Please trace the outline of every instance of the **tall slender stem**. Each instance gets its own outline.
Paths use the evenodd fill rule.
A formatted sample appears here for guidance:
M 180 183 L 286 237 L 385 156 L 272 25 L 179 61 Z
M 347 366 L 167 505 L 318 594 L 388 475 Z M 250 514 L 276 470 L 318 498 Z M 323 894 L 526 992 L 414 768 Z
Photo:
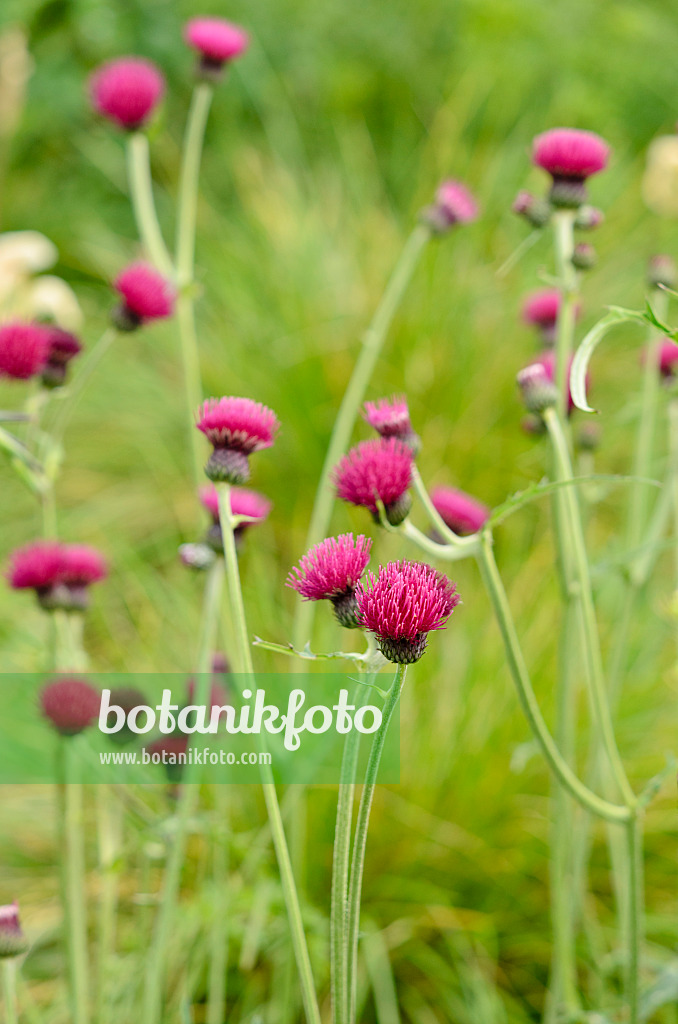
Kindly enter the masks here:
M 430 237 L 430 229 L 424 225 L 418 225 L 409 236 L 370 326 L 363 337 L 362 347 L 343 397 L 333 429 L 320 477 L 306 539 L 307 549 L 324 539 L 328 530 L 332 511 L 333 497 L 330 478 L 332 470 L 349 444 L 355 423 L 394 316 L 401 302 L 425 246 Z M 315 611 L 315 602 L 299 602 L 295 618 L 293 637 L 294 646 L 299 649 L 310 639 Z
M 15 958 L 7 958 L 2 961 L 3 992 L 5 1016 L 5 1024 L 18 1024 L 19 1021 L 16 986 L 16 979 L 17 963 Z
M 506 593 L 493 555 L 491 534 L 485 532 L 477 557 L 482 577 L 493 607 L 503 640 L 509 669 L 513 678 L 521 705 L 534 735 L 552 771 L 567 790 L 582 806 L 604 820 L 619 823 L 626 823 L 632 815 L 628 807 L 615 804 L 600 797 L 583 784 L 563 758 L 548 730 L 538 705 L 513 621 Z
M 356 824 L 348 894 L 348 941 L 349 995 L 348 1011 L 351 1024 L 355 1023 L 357 992 L 357 965 L 361 896 L 369 821 L 379 767 L 388 730 L 404 684 L 407 669 L 406 665 L 398 664 L 393 682 L 383 708 L 381 724 L 374 737 L 368 761 Z
M 642 819 L 639 813 L 636 809 L 626 826 L 628 848 L 629 878 L 628 907 L 629 911 L 628 930 L 629 951 L 627 969 L 627 989 L 629 1008 L 629 1023 L 636 1024 L 639 1020 L 639 979 L 641 963 L 641 950 L 643 938 L 643 908 Z
M 99 862 L 101 874 L 98 921 L 96 1016 L 97 1024 L 106 1024 L 110 1018 L 111 1002 L 111 993 L 108 987 L 109 975 L 115 943 L 116 914 L 118 902 L 118 870 L 116 862 L 120 854 L 122 818 L 121 806 L 109 785 L 101 785 L 98 792 L 97 811 Z
M 332 1010 L 334 1024 L 347 1024 L 349 1017 L 349 976 L 350 972 L 348 923 L 349 912 L 348 903 L 351 839 L 351 829 L 356 776 L 360 744 L 360 734 L 353 728 L 346 735 L 342 759 L 337 807 L 332 873 L 330 930 L 331 942 L 331 976 Z M 362 689 L 360 684 L 356 687 L 353 703 L 357 705 Z
M 175 829 L 166 866 L 159 906 L 154 925 L 151 943 L 146 962 L 142 1018 L 146 1024 L 157 1024 L 162 1018 L 162 988 L 165 954 L 171 935 L 172 921 L 179 892 L 182 866 L 184 861 L 189 824 L 198 802 L 200 765 L 195 762 L 186 765 L 180 791 Z M 216 559 L 208 572 L 204 601 L 201 636 L 198 653 L 195 701 L 197 705 L 209 705 L 210 672 L 212 657 L 216 640 L 224 577 L 224 567 L 221 559 Z
M 556 213 L 553 220 L 554 230 L 556 269 L 560 284 L 561 297 L 558 314 L 556 345 L 556 373 L 555 378 L 558 391 L 558 409 L 563 419 L 567 411 L 569 396 L 569 365 L 572 352 L 577 296 L 577 274 L 572 262 L 574 247 L 574 223 L 575 213 L 570 210 L 561 210 Z
M 183 364 L 188 421 L 191 425 L 202 395 L 198 340 L 195 319 L 195 301 L 194 268 L 197 210 L 200 166 L 206 125 L 213 94 L 212 85 L 201 83 L 194 88 L 185 132 L 179 189 L 177 230 L 175 256 L 179 294 L 177 304 L 177 319 Z M 200 483 L 202 476 L 200 439 L 195 430 L 191 429 L 192 463 L 196 484 Z
M 138 230 L 143 245 L 152 261 L 160 272 L 168 277 L 172 277 L 173 273 L 172 261 L 164 241 L 157 217 L 153 196 L 148 139 L 143 132 L 137 131 L 130 135 L 127 143 L 128 175 L 131 199 Z
M 209 983 L 206 1020 L 208 1024 L 223 1024 L 226 1019 L 226 979 L 228 962 L 229 929 L 227 924 L 228 912 L 229 829 L 230 808 L 225 786 L 217 785 L 215 799 L 220 828 L 224 830 L 224 835 L 219 831 L 212 844 L 212 876 L 215 888 L 215 902 L 213 918 L 210 930 L 209 953 Z
M 569 486 L 563 489 L 568 520 L 573 560 L 576 572 L 579 591 L 584 643 L 584 654 L 591 691 L 592 705 L 601 737 L 615 780 L 627 806 L 634 807 L 636 800 L 627 778 L 616 744 L 607 695 L 593 600 L 589 566 L 576 494 Z M 557 464 L 559 480 L 573 480 L 573 474 L 567 444 L 560 420 L 554 409 L 547 409 L 543 415 L 550 435 Z
M 261 765 L 262 786 L 273 842 L 275 848 L 297 966 L 303 1003 L 308 1024 L 320 1024 L 320 1014 L 296 887 L 273 775 L 270 765 Z M 252 677 L 254 672 L 234 537 L 234 519 L 231 508 L 230 485 L 218 484 L 220 522 L 229 592 L 231 601 L 231 613 L 234 617 L 239 660 L 238 669 Z
M 89 970 L 87 940 L 87 921 L 85 895 L 85 884 L 86 880 L 83 817 L 83 785 L 72 778 L 73 762 L 72 739 L 66 738 L 60 741 L 62 747 L 61 756 L 62 773 L 61 784 L 63 795 L 63 840 L 61 860 L 64 877 L 64 908 L 67 927 L 71 1012 L 73 1024 L 88 1024 L 90 1019 L 89 1006 Z

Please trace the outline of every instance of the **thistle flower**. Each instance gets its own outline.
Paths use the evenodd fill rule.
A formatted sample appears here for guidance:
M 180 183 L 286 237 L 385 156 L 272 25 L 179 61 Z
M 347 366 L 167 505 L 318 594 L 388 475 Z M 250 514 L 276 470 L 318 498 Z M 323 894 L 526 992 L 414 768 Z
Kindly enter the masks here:
M 268 516 L 273 504 L 264 496 L 258 492 L 247 488 L 239 487 L 232 487 L 230 494 L 231 511 L 233 516 L 248 516 L 247 520 L 240 523 L 234 528 L 234 536 L 237 542 L 241 541 L 246 530 L 251 526 L 264 521 Z M 214 485 L 200 487 L 199 496 L 200 502 L 212 517 L 213 522 L 207 536 L 207 543 L 219 553 L 223 550 L 219 513 L 218 491 Z
M 212 78 L 219 76 L 225 64 L 244 53 L 249 44 L 249 36 L 243 29 L 221 18 L 198 17 L 190 20 L 185 27 L 184 36 L 185 40 L 200 56 L 199 73 L 205 77 Z
M 375 636 L 382 653 L 390 661 L 408 665 L 419 660 L 426 649 L 429 632 L 445 627 L 447 621 L 460 600 L 454 584 L 442 573 L 423 563 L 402 560 L 380 567 L 377 576 L 369 571 L 364 582 L 360 583 L 356 591 L 359 622 Z
M 204 472 L 212 481 L 239 484 L 246 483 L 250 476 L 249 457 L 253 452 L 272 446 L 279 427 L 279 421 L 272 410 L 247 398 L 235 397 L 210 398 L 203 403 L 198 412 L 197 429 L 204 433 L 214 448 Z
M 542 342 L 550 347 L 555 341 L 558 315 L 561 302 L 561 294 L 557 288 L 542 288 L 529 293 L 523 304 L 522 311 L 523 322 L 538 328 Z M 580 307 L 578 303 L 575 307 L 575 318 L 580 316 Z
M 48 388 L 55 388 L 61 386 L 65 383 L 68 363 L 82 351 L 82 346 L 75 335 L 56 326 L 48 327 L 49 345 L 46 362 L 42 370 L 42 384 Z
M 163 96 L 165 89 L 164 77 L 156 66 L 147 59 L 132 56 L 117 59 L 105 64 L 94 73 L 90 80 L 90 95 L 95 110 L 124 129 L 132 131 L 142 128 L 147 122 Z
M 84 545 L 66 545 L 49 541 L 38 541 L 16 550 L 12 555 L 7 579 L 13 589 L 33 589 L 42 608 L 49 611 L 60 609 L 71 611 L 84 611 L 89 603 L 88 589 L 91 584 L 105 578 L 107 571 L 105 560 L 96 550 Z
M 552 176 L 552 185 L 549 197 L 554 206 L 576 208 L 586 202 L 586 179 L 606 168 L 610 150 L 606 142 L 599 136 L 592 132 L 566 128 L 556 128 L 537 136 L 533 143 L 532 160 L 535 165 L 547 171 Z
M 20 924 L 18 903 L 16 901 L 9 905 L 0 906 L 0 959 L 7 959 L 17 957 L 26 952 L 29 945 Z
M 74 676 L 55 679 L 44 687 L 40 696 L 40 704 L 43 715 L 62 736 L 69 737 L 79 734 L 91 725 L 99 715 L 101 699 L 97 690 L 89 683 L 83 679 Z
M 556 359 L 554 351 L 550 350 L 544 353 L 517 374 L 517 380 L 522 393 L 527 411 L 541 414 L 544 410 L 555 405 L 557 401 L 557 390 L 555 382 L 555 369 Z M 572 412 L 575 408 L 569 385 L 569 377 L 572 364 L 572 357 L 568 363 L 568 414 Z
M 420 447 L 420 440 L 412 427 L 406 398 L 402 396 L 394 396 L 389 399 L 385 398 L 374 402 L 365 402 L 363 416 L 367 423 L 383 438 L 395 437 L 409 445 L 416 455 Z
M 19 321 L 11 321 L 0 326 L 0 376 L 18 380 L 28 380 L 42 370 L 47 360 L 49 351 L 49 332 L 45 327 L 36 323 L 27 323 Z
M 440 486 L 433 489 L 430 495 L 432 504 L 445 523 L 451 530 L 460 535 L 466 535 L 474 533 L 481 529 L 489 517 L 490 509 L 485 505 L 461 490 L 452 487 Z
M 121 331 L 130 332 L 149 322 L 171 316 L 174 309 L 175 293 L 169 282 L 151 266 L 143 262 L 137 262 L 130 265 L 120 273 L 114 283 L 114 287 L 122 299 L 122 303 L 113 313 L 114 324 Z
M 542 228 L 549 222 L 552 212 L 550 204 L 543 199 L 534 196 L 528 192 L 522 190 L 518 194 L 512 205 L 512 211 L 518 215 L 523 217 L 530 225 L 536 228 Z
M 473 196 L 467 187 L 460 182 L 453 180 L 447 180 L 442 183 L 437 190 L 434 203 L 422 211 L 422 219 L 431 229 L 436 234 L 444 234 L 452 227 L 458 224 L 470 223 L 478 217 L 478 206 Z
M 298 567 L 294 567 L 287 577 L 286 586 L 296 590 L 304 599 L 312 601 L 331 600 L 337 620 L 345 628 L 354 628 L 359 626 L 356 616 L 357 610 L 355 590 L 369 562 L 372 541 L 363 535 L 354 538 L 352 532 L 335 537 L 329 538 L 314 546 L 301 559 Z
M 658 367 L 661 375 L 665 380 L 669 380 L 675 377 L 678 366 L 678 344 L 671 339 L 665 338 L 660 345 L 658 353 Z
M 411 448 L 397 438 L 392 437 L 365 441 L 358 444 L 343 457 L 335 469 L 333 477 L 339 498 L 351 504 L 368 509 L 377 523 L 379 519 L 379 503 L 383 504 L 388 522 L 397 526 L 406 518 L 411 506 L 411 498 L 408 492 L 412 477 L 413 454 Z

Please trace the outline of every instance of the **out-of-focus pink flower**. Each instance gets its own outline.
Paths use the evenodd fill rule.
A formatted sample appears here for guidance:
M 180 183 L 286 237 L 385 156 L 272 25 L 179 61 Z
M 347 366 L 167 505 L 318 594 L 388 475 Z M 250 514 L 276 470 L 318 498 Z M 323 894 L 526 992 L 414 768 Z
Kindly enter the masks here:
M 199 17 L 190 20 L 186 25 L 184 36 L 187 43 L 200 54 L 207 66 L 219 69 L 227 62 L 241 55 L 249 46 L 249 36 L 243 29 L 221 18 Z
M 208 477 L 215 482 L 224 481 L 234 484 L 243 484 L 250 478 L 249 455 L 256 451 L 272 446 L 280 424 L 274 412 L 265 406 L 246 398 L 229 396 L 209 399 L 203 403 L 198 412 L 197 427 L 209 440 L 214 450 L 205 470 Z
M 610 147 L 600 136 L 592 132 L 568 128 L 556 128 L 542 133 L 534 139 L 532 156 L 534 164 L 544 169 L 554 178 L 563 178 L 578 181 L 582 181 L 606 168 L 609 157 Z
M 153 113 L 164 94 L 165 84 L 163 76 L 157 67 L 149 60 L 132 56 L 114 60 L 105 64 L 94 73 L 90 80 L 90 94 L 94 108 L 101 114 L 120 126 L 129 130 L 137 130 L 145 124 Z
M 42 371 L 42 381 L 45 387 L 52 388 L 62 386 L 65 382 L 68 364 L 82 351 L 82 345 L 74 334 L 51 324 L 48 328 L 49 346 L 46 361 Z
M 0 326 L 0 376 L 18 380 L 27 380 L 39 373 L 47 362 L 49 351 L 49 333 L 46 327 L 36 323 L 27 323 L 19 321 L 11 321 Z
M 382 652 L 388 660 L 399 663 L 411 663 L 419 660 L 425 651 L 429 632 L 443 628 L 460 599 L 454 584 L 442 573 L 423 563 L 402 560 L 380 567 L 377 576 L 370 571 L 357 588 L 358 621 L 376 637 Z
M 122 305 L 114 314 L 114 321 L 119 330 L 132 331 L 144 324 L 171 316 L 174 310 L 175 294 L 173 287 L 165 277 L 148 264 L 140 261 L 130 265 L 120 273 L 114 283 L 114 287 L 122 299 Z
M 481 529 L 489 517 L 490 509 L 484 504 L 459 489 L 446 486 L 440 486 L 433 489 L 430 496 L 433 505 L 445 523 L 451 530 L 460 535 L 465 535 L 474 533 Z
M 62 677 L 48 683 L 41 692 L 40 702 L 42 713 L 62 736 L 74 736 L 85 730 L 97 719 L 100 709 L 101 695 L 88 681 L 77 677 Z
M 16 901 L 8 905 L 0 906 L 0 959 L 7 959 L 17 957 L 26 952 L 29 945 L 20 924 L 18 903 Z
M 366 402 L 364 406 L 364 419 L 382 438 L 395 437 L 409 445 L 415 453 L 419 450 L 420 441 L 412 427 L 407 401 L 404 396 L 394 396 L 390 398 L 384 398 L 374 402 Z
M 423 219 L 436 234 L 444 233 L 457 224 L 470 223 L 476 219 L 479 211 L 477 202 L 468 188 L 460 182 L 455 180 L 446 180 L 439 187 L 436 194 L 434 203 L 422 212 Z

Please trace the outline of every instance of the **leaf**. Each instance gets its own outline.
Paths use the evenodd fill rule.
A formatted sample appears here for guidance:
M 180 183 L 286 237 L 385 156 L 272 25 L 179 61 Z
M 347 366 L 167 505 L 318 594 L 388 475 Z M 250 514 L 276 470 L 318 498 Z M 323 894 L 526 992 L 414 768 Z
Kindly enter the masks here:
M 573 401 L 576 407 L 586 412 L 595 412 L 593 408 L 588 405 L 586 394 L 586 379 L 589 363 L 593 353 L 604 336 L 612 327 L 625 322 L 636 322 L 643 323 L 647 322 L 647 314 L 637 312 L 617 307 L 611 307 L 608 312 L 586 335 L 579 346 L 575 354 L 570 375 L 570 389 Z
M 534 501 L 561 488 L 569 486 L 579 486 L 591 483 L 606 482 L 612 485 L 624 483 L 640 483 L 648 486 L 661 487 L 661 483 L 655 480 L 641 477 L 606 474 L 594 474 L 586 476 L 576 477 L 570 480 L 552 482 L 547 480 L 543 480 L 510 497 L 504 502 L 493 510 L 484 527 L 485 530 L 490 529 L 502 522 L 517 510 Z
M 252 642 L 254 646 L 277 653 L 306 660 L 328 660 L 341 659 L 356 662 L 366 662 L 366 655 L 356 652 L 339 652 L 313 653 L 308 642 L 302 650 L 298 650 L 290 643 L 284 645 L 271 642 L 255 636 Z

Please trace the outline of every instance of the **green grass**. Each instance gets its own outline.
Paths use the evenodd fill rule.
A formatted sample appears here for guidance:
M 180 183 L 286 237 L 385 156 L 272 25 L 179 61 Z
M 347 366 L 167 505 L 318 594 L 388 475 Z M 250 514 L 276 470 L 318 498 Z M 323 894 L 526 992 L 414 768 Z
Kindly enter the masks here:
M 252 483 L 275 501 L 273 517 L 249 539 L 243 565 L 251 631 L 283 643 L 290 637 L 295 596 L 282 585 L 289 567 L 301 554 L 310 506 L 333 419 L 363 332 L 410 226 L 443 174 L 468 180 L 483 206 L 480 221 L 429 247 L 400 313 L 371 388 L 372 397 L 405 389 L 423 445 L 420 467 L 426 481 L 455 483 L 493 505 L 543 474 L 545 450 L 520 431 L 514 374 L 534 353 L 534 340 L 518 320 L 521 297 L 552 264 L 545 238 L 505 277 L 496 272 L 527 233 L 508 208 L 519 187 L 544 187 L 527 156 L 533 134 L 556 124 L 599 130 L 614 146 L 613 166 L 591 188 L 608 219 L 594 237 L 601 264 L 585 281 L 585 329 L 608 303 L 642 304 L 644 261 L 656 249 L 676 250 L 676 230 L 643 209 L 639 187 L 646 145 L 675 124 L 676 18 L 669 3 L 492 2 L 252 0 L 230 4 L 226 14 L 252 29 L 253 48 L 218 93 L 207 138 L 197 248 L 201 358 L 207 394 L 244 393 L 275 407 L 284 427 L 273 453 L 257 455 Z M 464 603 L 408 681 L 402 715 L 403 784 L 378 794 L 368 849 L 364 920 L 378 932 L 369 960 L 381 1001 L 366 991 L 365 1021 L 392 1024 L 383 946 L 387 949 L 405 1022 L 522 1023 L 539 1020 L 549 965 L 547 772 L 518 709 L 489 607 L 475 569 L 464 562 L 455 573 Z M 98 590 L 86 642 L 96 670 L 192 670 L 202 582 L 178 564 L 177 545 L 198 537 L 204 525 L 192 491 L 177 337 L 170 323 L 117 341 L 79 408 L 67 438 L 67 459 L 58 493 L 62 535 L 99 545 L 111 559 L 112 579 Z M 190 90 L 190 62 L 180 42 L 181 25 L 194 3 L 5 0 L 0 25 L 25 25 L 36 64 L 18 131 L 9 142 L 1 229 L 39 228 L 60 248 L 58 272 L 75 286 L 87 312 L 86 343 L 98 338 L 112 301 L 105 282 L 137 251 L 119 137 L 93 120 L 83 98 L 85 77 L 103 58 L 126 52 L 146 53 L 166 67 L 171 91 L 152 143 L 161 220 L 171 234 L 181 136 Z M 264 815 L 256 791 L 232 792 L 235 820 L 229 1020 L 281 1021 L 288 933 L 270 854 L 264 846 L 266 891 L 246 865 Z M 675 620 L 669 613 L 672 554 L 667 551 L 633 628 L 631 669 L 619 717 L 620 744 L 637 786 L 662 767 L 664 751 L 676 746 Z M 11 792 L 2 803 L 0 903 L 19 897 L 29 931 L 41 941 L 25 968 L 38 1001 L 49 1001 L 60 962 L 53 931 L 58 922 L 49 800 L 38 792 Z M 499 531 L 497 548 L 539 696 L 551 714 L 555 652 L 553 557 L 545 502 L 514 517 Z M 626 473 L 637 404 L 639 331 L 635 327 L 611 335 L 594 359 L 595 405 L 603 411 L 599 466 Z M 669 781 L 647 817 L 648 963 L 666 963 L 678 937 L 675 919 L 674 795 Z M 326 993 L 327 925 L 334 792 L 320 789 L 310 794 L 306 855 L 308 922 L 318 975 Z M 212 909 L 203 841 L 195 837 L 186 876 L 186 900 L 171 950 L 177 991 L 200 992 L 204 984 L 202 948 Z M 603 830 L 594 849 L 589 938 L 579 948 L 582 978 L 595 1007 L 597 984 L 614 959 L 614 933 Z M 135 1019 L 130 984 L 140 970 L 144 939 L 136 892 L 144 890 L 144 853 L 159 835 L 138 825 L 142 842 L 124 871 L 119 1021 Z M 0 592 L 0 658 L 5 672 L 33 670 L 43 656 L 44 622 L 27 597 Z M 6 466 L 0 487 L 1 557 L 40 530 L 32 500 Z M 596 560 L 617 552 L 625 492 L 614 489 L 593 512 L 589 529 Z M 607 644 L 615 612 L 615 579 L 598 592 Z M 405 553 L 399 541 L 380 533 L 375 542 L 377 560 Z M 367 528 L 360 513 L 336 507 L 335 529 Z M 330 616 L 320 609 L 318 646 L 337 644 Z M 582 705 L 580 753 L 585 756 L 588 727 Z M 289 667 L 261 653 L 261 668 Z M 2 389 L 0 405 L 17 400 L 17 390 Z M 652 1019 L 675 1024 L 675 1008 Z M 160 813 L 160 793 L 146 797 Z

